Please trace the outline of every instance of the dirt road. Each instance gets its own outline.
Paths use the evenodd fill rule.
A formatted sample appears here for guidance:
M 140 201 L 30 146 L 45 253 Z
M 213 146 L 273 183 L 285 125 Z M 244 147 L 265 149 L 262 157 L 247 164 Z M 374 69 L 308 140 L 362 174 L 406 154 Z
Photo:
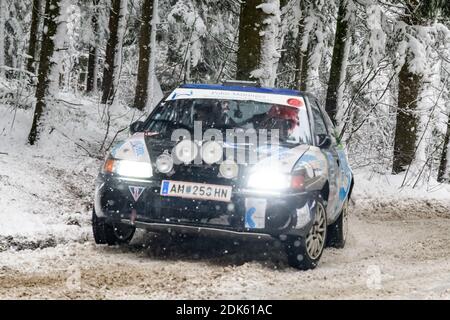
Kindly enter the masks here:
M 166 239 L 156 238 L 151 234 L 139 233 L 129 246 L 121 247 L 96 246 L 90 241 L 82 243 L 69 243 L 43 249 L 14 251 L 7 250 L 0 253 L 0 298 L 47 298 L 66 299 L 89 298 L 100 299 L 123 298 L 127 299 L 220 298 L 254 299 L 379 298 L 450 298 L 450 206 L 446 203 L 435 204 L 423 202 L 406 204 L 386 203 L 375 206 L 371 202 L 358 204 L 352 209 L 350 238 L 344 250 L 326 249 L 318 269 L 305 272 L 298 271 L 288 267 L 278 242 L 245 242 L 235 246 L 229 242 L 208 238 L 184 239 L 169 244 Z

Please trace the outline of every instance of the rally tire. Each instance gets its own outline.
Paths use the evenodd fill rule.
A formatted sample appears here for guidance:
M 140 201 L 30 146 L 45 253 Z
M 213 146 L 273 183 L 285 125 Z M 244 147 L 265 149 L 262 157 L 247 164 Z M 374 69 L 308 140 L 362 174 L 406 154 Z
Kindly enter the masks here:
M 133 226 L 121 224 L 110 224 L 106 222 L 104 218 L 99 218 L 93 210 L 92 219 L 92 224 L 94 239 L 96 244 L 106 244 L 110 246 L 120 244 L 124 244 L 130 242 L 135 232 L 135 227 Z
M 344 203 L 342 210 L 337 220 L 332 224 L 328 227 L 327 246 L 330 247 L 341 249 L 345 247 L 346 242 L 348 234 L 348 199 Z
M 314 221 L 308 233 L 305 237 L 299 237 L 289 236 L 286 243 L 285 248 L 288 260 L 290 266 L 300 270 L 307 270 L 316 268 L 318 264 L 326 244 L 327 228 L 326 211 L 321 198 L 318 198 L 314 207 L 315 215 Z

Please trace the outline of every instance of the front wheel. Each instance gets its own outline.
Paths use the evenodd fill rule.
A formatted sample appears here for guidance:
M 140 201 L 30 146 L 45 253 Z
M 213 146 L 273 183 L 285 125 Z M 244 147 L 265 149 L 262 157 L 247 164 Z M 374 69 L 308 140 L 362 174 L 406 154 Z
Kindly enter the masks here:
M 120 223 L 114 223 L 110 224 L 106 222 L 104 218 L 99 218 L 93 210 L 92 219 L 92 224 L 94 239 L 96 244 L 106 244 L 112 246 L 112 245 L 128 243 L 134 235 L 135 231 L 135 227 L 133 226 Z
M 288 238 L 288 242 L 286 245 L 286 251 L 289 265 L 300 270 L 305 270 L 314 269 L 318 264 L 324 249 L 327 235 L 327 221 L 325 208 L 321 199 L 317 199 L 315 202 L 315 219 L 306 237 L 294 237 Z

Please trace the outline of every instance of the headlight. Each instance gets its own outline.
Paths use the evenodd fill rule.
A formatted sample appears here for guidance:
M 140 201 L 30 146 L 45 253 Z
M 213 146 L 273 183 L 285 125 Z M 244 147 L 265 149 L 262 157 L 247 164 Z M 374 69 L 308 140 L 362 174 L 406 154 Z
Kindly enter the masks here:
M 180 142 L 174 147 L 174 152 L 171 154 L 175 154 L 176 160 L 178 160 L 182 163 L 183 163 L 187 164 L 191 162 L 197 157 L 198 151 L 197 147 L 192 141 L 188 140 L 184 140 Z
M 217 162 L 221 160 L 223 155 L 223 151 L 222 146 L 218 143 L 214 141 L 209 141 L 202 145 L 202 157 L 203 161 L 208 164 L 212 164 Z
M 259 170 L 251 174 L 249 177 L 247 186 L 250 188 L 269 190 L 279 190 L 289 188 L 291 179 L 290 175 L 284 174 L 274 171 L 267 167 L 267 170 L 261 171 Z
M 220 164 L 219 169 L 220 174 L 224 177 L 228 179 L 231 179 L 237 177 L 238 175 L 239 168 L 237 164 L 232 160 L 226 160 Z
M 156 166 L 159 172 L 164 173 L 168 173 L 172 170 L 173 166 L 173 161 L 172 157 L 168 154 L 163 154 L 159 156 L 156 161 Z
M 114 173 L 122 176 L 140 178 L 149 178 L 153 176 L 152 167 L 150 163 L 133 161 L 125 160 L 121 160 L 107 159 L 104 165 L 103 171 L 107 173 Z

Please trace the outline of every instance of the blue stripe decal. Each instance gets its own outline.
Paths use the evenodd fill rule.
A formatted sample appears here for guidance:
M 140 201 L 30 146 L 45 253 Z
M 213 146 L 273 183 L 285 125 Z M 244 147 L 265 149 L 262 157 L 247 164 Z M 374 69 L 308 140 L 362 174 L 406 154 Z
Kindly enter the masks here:
M 163 195 L 167 195 L 169 192 L 169 181 L 165 181 L 165 179 L 163 182 L 161 194 Z
M 256 223 L 254 221 L 252 217 L 255 212 L 256 212 L 256 208 L 252 207 L 250 208 L 249 208 L 245 214 L 245 226 L 248 228 L 254 228 L 256 227 Z

